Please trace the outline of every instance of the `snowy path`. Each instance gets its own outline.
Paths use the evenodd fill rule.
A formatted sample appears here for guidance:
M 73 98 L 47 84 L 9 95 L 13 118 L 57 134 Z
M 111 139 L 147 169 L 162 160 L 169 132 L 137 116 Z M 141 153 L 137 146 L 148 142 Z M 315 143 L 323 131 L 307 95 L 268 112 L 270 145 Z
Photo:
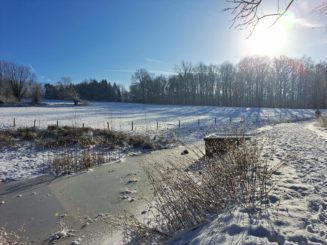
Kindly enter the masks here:
M 280 124 L 273 127 L 269 126 L 262 129 L 258 140 L 264 143 L 264 154 L 273 164 L 281 162 L 285 165 L 275 173 L 274 177 L 276 185 L 269 197 L 272 207 L 266 217 L 250 222 L 247 214 L 239 210 L 229 214 L 225 214 L 191 232 L 185 234 L 174 240 L 172 244 L 212 244 L 327 244 L 327 131 L 314 127 L 312 123 L 298 123 Z

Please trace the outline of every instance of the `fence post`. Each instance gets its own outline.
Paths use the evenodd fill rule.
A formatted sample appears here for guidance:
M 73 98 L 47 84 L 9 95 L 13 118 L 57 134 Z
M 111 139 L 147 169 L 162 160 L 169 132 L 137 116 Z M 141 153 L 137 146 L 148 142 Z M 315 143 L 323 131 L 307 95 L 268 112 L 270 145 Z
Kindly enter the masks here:
M 82 123 L 82 128 L 84 128 L 84 123 Z
M 181 126 L 180 120 L 179 119 L 179 129 Z
M 35 128 L 36 126 L 36 120 L 34 119 L 33 127 Z
M 110 125 L 108 121 L 107 124 L 108 131 L 110 131 Z
M 15 129 L 16 125 L 16 121 L 14 117 L 13 119 L 13 126 Z
M 58 119 L 56 123 L 56 124 L 58 128 L 59 124 Z
M 132 120 L 132 132 L 134 129 L 134 125 Z
M 200 125 L 200 119 L 198 119 L 198 128 Z
M 215 118 L 215 126 L 216 124 L 216 116 Z
M 157 131 L 158 129 L 158 120 L 157 122 Z

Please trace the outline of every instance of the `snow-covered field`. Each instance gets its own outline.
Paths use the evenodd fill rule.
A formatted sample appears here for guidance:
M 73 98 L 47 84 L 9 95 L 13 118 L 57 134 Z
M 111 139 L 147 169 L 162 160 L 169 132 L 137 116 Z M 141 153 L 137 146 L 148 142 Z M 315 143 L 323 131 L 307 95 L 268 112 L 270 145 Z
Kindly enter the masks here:
M 274 175 L 275 184 L 269 197 L 271 207 L 264 216 L 259 218 L 251 217 L 247 211 L 238 210 L 234 212 L 221 215 L 213 220 L 180 235 L 171 240 L 170 244 L 279 244 L 327 244 L 327 130 L 315 126 L 313 122 L 299 122 L 265 127 L 260 129 L 260 133 L 257 137 L 264 147 L 264 155 L 271 164 L 285 163 Z
M 134 130 L 139 131 L 157 130 L 157 121 L 159 130 L 175 128 L 181 123 L 181 128 L 190 127 L 197 127 L 198 123 L 202 126 L 210 126 L 215 125 L 215 117 L 217 125 L 231 122 L 229 121 L 238 122 L 244 120 L 249 124 L 255 123 L 258 124 L 276 122 L 288 120 L 296 120 L 310 118 L 314 118 L 314 111 L 306 109 L 287 109 L 253 108 L 222 107 L 206 106 L 185 106 L 163 105 L 152 105 L 121 103 L 93 103 L 88 106 L 75 106 L 61 103 L 51 102 L 48 106 L 40 107 L 0 107 L 0 128 L 5 128 L 12 127 L 14 118 L 15 118 L 16 127 L 30 127 L 34 125 L 34 119 L 37 127 L 46 127 L 57 123 L 58 120 L 59 125 L 76 126 L 82 126 L 83 125 L 95 128 L 107 128 L 109 122 L 111 129 L 130 131 L 133 123 Z
M 0 128 L 12 128 L 15 117 L 16 128 L 21 127 L 29 127 L 33 126 L 35 121 L 37 127 L 44 127 L 58 123 L 61 127 L 62 125 L 82 127 L 83 123 L 85 127 L 100 128 L 107 128 L 109 123 L 110 128 L 114 130 L 119 130 L 132 133 L 144 133 L 154 136 L 159 134 L 168 137 L 175 137 L 184 142 L 193 142 L 198 140 L 202 140 L 205 135 L 214 132 L 224 132 L 228 131 L 253 129 L 264 125 L 287 121 L 296 121 L 309 119 L 314 117 L 314 111 L 302 109 L 239 108 L 206 106 L 185 106 L 163 105 L 153 105 L 118 103 L 93 103 L 88 106 L 75 106 L 65 103 L 51 101 L 47 106 L 37 107 L 0 107 Z M 10 149 L 2 149 L 0 156 L 0 180 L 21 179 L 43 175 L 49 159 L 49 152 L 42 150 L 37 150 L 27 147 L 23 147 L 16 150 Z M 113 152 L 113 159 L 124 156 L 124 155 Z

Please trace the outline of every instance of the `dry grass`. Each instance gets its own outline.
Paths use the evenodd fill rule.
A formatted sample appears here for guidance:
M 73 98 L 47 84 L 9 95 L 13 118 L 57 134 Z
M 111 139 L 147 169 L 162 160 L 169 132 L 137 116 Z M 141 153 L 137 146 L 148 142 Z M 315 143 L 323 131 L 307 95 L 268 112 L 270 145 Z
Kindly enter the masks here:
M 6 131 L 0 130 L 0 148 L 10 146 L 14 146 L 15 144 L 15 143 L 14 139 L 10 133 Z
M 107 223 L 114 229 L 121 230 L 122 232 L 124 243 L 129 244 L 162 244 L 172 236 L 160 230 L 156 227 L 152 227 L 140 221 L 133 215 L 126 213 L 120 216 L 113 216 L 107 213 L 102 219 Z
M 24 244 L 26 243 L 21 240 L 21 237 L 16 234 L 15 233 L 6 231 L 4 228 L 0 228 L 0 245 L 19 245 Z
M 4 145 L 11 142 L 9 139 L 15 139 L 19 141 L 26 141 L 31 142 L 38 146 L 46 148 L 75 147 L 75 146 L 83 148 L 93 146 L 98 146 L 113 149 L 117 147 L 131 146 L 135 148 L 150 149 L 154 149 L 159 148 L 159 144 L 154 144 L 150 137 L 145 135 L 131 135 L 127 133 L 117 131 L 113 131 L 80 127 L 81 128 L 64 126 L 65 127 L 59 127 L 55 125 L 51 125 L 46 129 L 38 129 L 33 127 L 25 128 L 19 128 L 16 130 L 2 130 L 0 133 L 0 137 L 6 137 L 6 141 L 2 141 Z
M 126 215 L 117 219 L 110 218 L 108 222 L 123 229 L 130 239 L 136 239 L 142 242 L 155 241 L 161 241 L 180 230 L 189 229 L 203 222 L 214 215 L 230 211 L 236 208 L 241 208 L 252 214 L 257 214 L 266 208 L 267 201 L 272 173 L 277 169 L 269 169 L 267 163 L 260 158 L 260 150 L 256 144 L 245 144 L 230 146 L 228 151 L 225 155 L 211 159 L 203 159 L 201 170 L 192 171 L 186 166 L 178 163 L 156 164 L 145 170 L 152 186 L 155 199 L 155 218 L 152 226 L 143 224 L 135 219 L 135 217 Z
M 322 127 L 327 128 L 327 116 L 321 116 L 319 119 L 319 125 Z
M 98 165 L 108 162 L 109 158 L 106 153 L 102 152 L 98 152 L 90 149 L 75 150 L 66 149 L 60 153 L 55 154 L 55 155 L 50 161 L 50 170 L 57 175 L 63 175 L 72 173 L 91 168 Z

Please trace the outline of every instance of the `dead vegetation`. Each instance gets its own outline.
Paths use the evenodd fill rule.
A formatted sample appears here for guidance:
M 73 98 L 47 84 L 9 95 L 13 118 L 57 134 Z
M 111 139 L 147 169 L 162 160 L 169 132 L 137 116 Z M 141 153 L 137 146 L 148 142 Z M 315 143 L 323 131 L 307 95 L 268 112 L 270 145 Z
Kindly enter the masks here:
M 117 160 L 120 154 L 126 152 L 136 150 L 136 152 L 160 149 L 169 147 L 172 141 L 159 136 L 151 137 L 147 135 L 142 135 L 130 134 L 125 132 L 99 129 L 95 129 L 87 127 L 73 127 L 52 125 L 44 129 L 33 127 L 13 129 L 4 129 L 0 130 L 0 148 L 13 148 L 13 150 L 18 150 L 26 146 L 29 150 L 44 151 L 48 152 L 48 160 L 45 164 L 45 169 L 56 175 L 68 174 L 82 170 L 88 169 L 106 162 Z
M 50 171 L 56 175 L 64 175 L 69 174 L 83 170 L 92 168 L 93 167 L 104 163 L 110 160 L 110 157 L 104 152 L 100 152 L 86 148 L 88 149 L 76 150 L 66 149 L 63 151 L 54 155 L 50 160 Z
M 122 228 L 129 239 L 137 240 L 142 244 L 149 244 L 155 241 L 161 243 L 178 231 L 190 229 L 202 223 L 215 215 L 234 210 L 236 208 L 240 208 L 250 213 L 257 214 L 264 210 L 268 202 L 268 196 L 272 173 L 276 170 L 268 168 L 267 162 L 261 159 L 259 147 L 252 142 L 252 144 L 243 144 L 238 146 L 230 147 L 228 152 L 223 156 L 210 159 L 203 159 L 201 163 L 202 167 L 195 170 L 191 170 L 185 165 L 178 163 L 156 164 L 145 169 L 154 193 L 155 205 L 154 217 L 150 225 L 142 223 L 133 216 L 127 214 L 121 217 L 109 217 L 107 222 L 114 226 Z
M 9 232 L 4 229 L 5 228 L 0 228 L 0 245 L 15 245 L 26 244 L 22 241 L 21 237 L 13 232 Z
M 321 116 L 319 119 L 319 125 L 322 127 L 327 128 L 327 116 Z
M 14 139 L 10 133 L 6 131 L 1 131 L 0 129 L 0 148 L 4 147 L 9 146 L 11 147 L 15 145 Z
M 114 149 L 118 147 L 129 147 L 146 149 L 150 150 L 163 148 L 169 142 L 162 139 L 152 139 L 146 135 L 137 135 L 125 133 L 124 132 L 80 127 L 81 128 L 64 126 L 65 127 L 59 127 L 55 125 L 51 125 L 44 129 L 40 129 L 33 127 L 2 130 L 0 132 L 1 146 L 12 146 L 16 142 L 22 143 L 27 141 L 35 144 L 35 146 L 44 148 L 77 147 L 85 148 L 93 146 L 103 147 L 109 149 Z

